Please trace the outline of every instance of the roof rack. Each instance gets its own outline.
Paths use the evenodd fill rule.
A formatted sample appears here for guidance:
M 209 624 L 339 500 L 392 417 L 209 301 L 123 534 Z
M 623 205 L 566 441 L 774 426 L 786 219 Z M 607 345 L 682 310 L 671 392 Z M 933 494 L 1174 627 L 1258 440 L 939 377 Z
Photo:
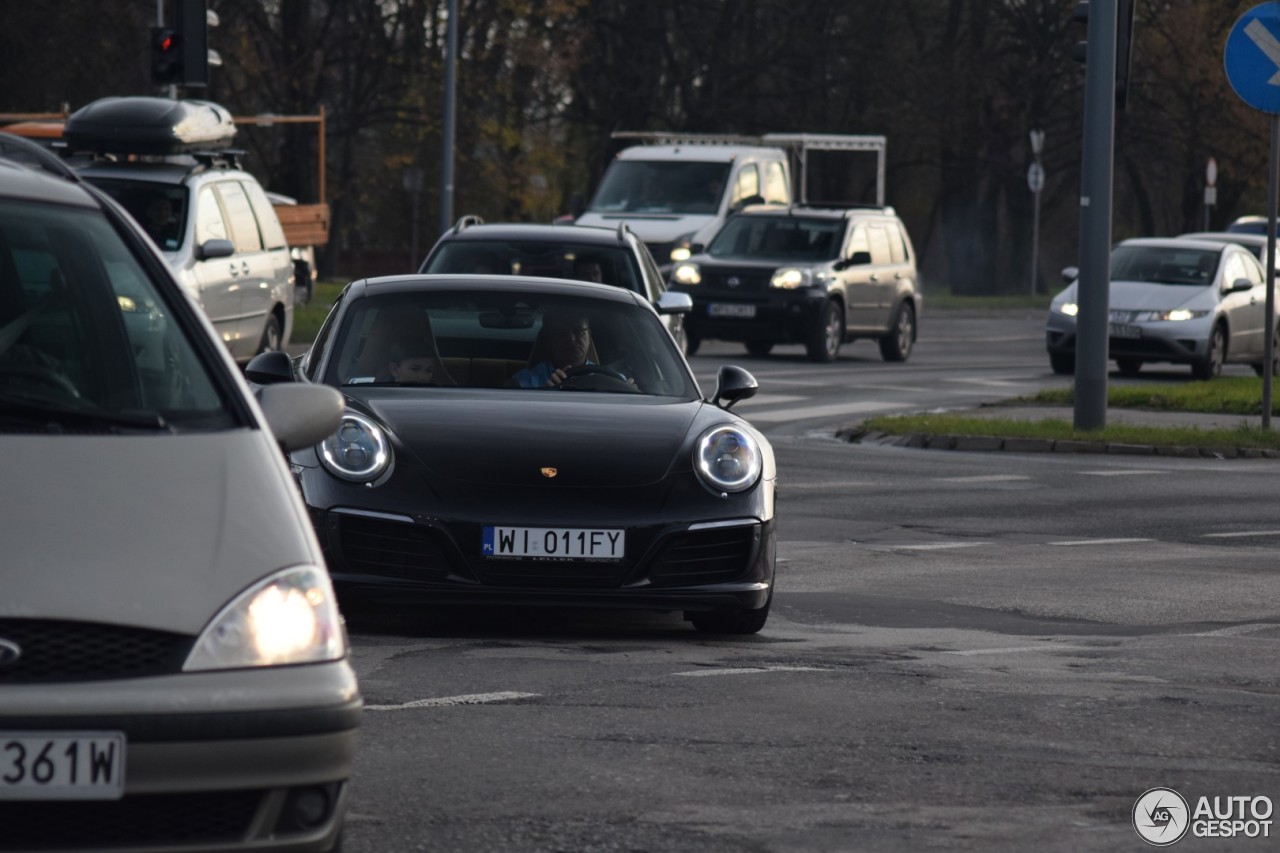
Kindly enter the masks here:
M 619 224 L 617 231 L 617 239 L 620 244 L 624 244 L 626 235 L 633 233 L 625 221 Z
M 843 210 L 853 210 L 860 209 L 881 211 L 889 215 L 896 215 L 896 212 L 892 206 L 869 203 L 843 202 L 828 202 L 807 201 L 795 203 L 794 207 L 801 208 Z
M 455 222 L 454 230 L 459 233 L 463 231 L 467 228 L 473 225 L 480 225 L 484 224 L 484 220 L 477 215 L 468 214 L 461 217 Z

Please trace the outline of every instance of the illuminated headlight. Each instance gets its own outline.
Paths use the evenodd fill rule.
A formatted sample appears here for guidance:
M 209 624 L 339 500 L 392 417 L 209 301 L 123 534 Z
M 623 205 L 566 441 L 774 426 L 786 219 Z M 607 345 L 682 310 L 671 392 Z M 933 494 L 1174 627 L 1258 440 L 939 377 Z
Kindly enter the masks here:
M 686 261 L 692 254 L 691 250 L 686 246 L 677 246 L 671 250 L 670 255 L 671 261 L 676 262 Z
M 684 263 L 680 263 L 673 269 L 672 278 L 677 284 L 686 285 L 698 285 L 701 281 L 701 277 L 699 269 L 696 264 Z
M 756 441 L 744 430 L 738 427 L 725 425 L 713 428 L 702 434 L 696 443 L 693 462 L 696 472 L 706 485 L 716 492 L 742 492 L 754 486 L 760 477 L 762 466 L 762 456 Z
M 1205 310 L 1173 309 L 1173 310 L 1161 312 L 1152 312 L 1152 319 L 1159 321 L 1172 321 L 1177 322 L 1200 318 L 1206 316 L 1209 312 Z
M 770 282 L 770 287 L 784 289 L 793 289 L 807 286 L 813 283 L 813 274 L 811 269 L 791 268 L 779 268 L 773 275 Z
M 354 482 L 372 482 L 386 470 L 391 460 L 390 446 L 384 431 L 373 421 L 357 413 L 347 412 L 343 417 L 339 429 L 322 442 L 320 455 L 325 468 L 339 478 Z
M 1073 302 L 1065 302 L 1055 307 L 1055 310 L 1067 316 L 1077 316 L 1078 312 L 1078 305 Z
M 285 665 L 337 660 L 346 654 L 346 644 L 341 619 L 329 576 L 324 569 L 314 566 L 300 566 L 281 571 L 249 587 L 221 610 L 202 632 L 183 667 L 184 671 L 196 671 Z

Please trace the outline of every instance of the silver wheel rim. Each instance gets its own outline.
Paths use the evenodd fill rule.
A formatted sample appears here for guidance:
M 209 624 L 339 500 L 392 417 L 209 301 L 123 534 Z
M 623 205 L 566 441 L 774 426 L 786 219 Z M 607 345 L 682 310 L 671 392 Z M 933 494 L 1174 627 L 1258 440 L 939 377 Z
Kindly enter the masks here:
M 280 340 L 281 334 L 274 323 L 269 322 L 266 331 L 266 339 L 264 343 L 264 351 L 276 351 L 280 350 Z
M 837 352 L 840 344 L 841 334 L 841 316 L 838 309 L 833 309 L 830 313 L 826 328 L 826 348 L 828 354 L 834 356 Z
M 900 309 L 898 327 L 898 350 L 905 357 L 910 351 L 912 344 L 912 336 L 913 326 L 911 312 L 905 305 Z

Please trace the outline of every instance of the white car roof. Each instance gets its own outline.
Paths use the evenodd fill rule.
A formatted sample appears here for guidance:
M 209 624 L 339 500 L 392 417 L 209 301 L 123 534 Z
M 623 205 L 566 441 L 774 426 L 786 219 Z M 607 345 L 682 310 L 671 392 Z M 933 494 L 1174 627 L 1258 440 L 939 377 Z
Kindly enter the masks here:
M 682 145 L 648 145 L 634 146 L 621 150 L 615 159 L 624 160 L 650 160 L 705 162 L 723 162 L 728 163 L 744 157 L 752 157 L 778 160 L 782 159 L 780 149 L 757 146 L 691 144 Z
M 1222 250 L 1224 246 L 1224 241 L 1212 239 L 1193 239 L 1177 237 L 1165 237 L 1159 238 L 1149 237 L 1147 238 L 1133 238 L 1122 241 L 1118 246 L 1140 246 L 1164 248 L 1176 248 L 1180 247 L 1195 248 L 1210 250 Z

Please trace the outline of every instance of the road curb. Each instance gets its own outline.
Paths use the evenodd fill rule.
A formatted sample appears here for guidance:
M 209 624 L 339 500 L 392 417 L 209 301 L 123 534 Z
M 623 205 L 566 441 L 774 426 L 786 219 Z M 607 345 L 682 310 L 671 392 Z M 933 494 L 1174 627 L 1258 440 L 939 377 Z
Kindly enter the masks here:
M 979 452 L 1058 453 L 1094 453 L 1152 456 L 1195 457 L 1222 459 L 1280 459 L 1280 451 L 1229 446 L 1214 446 L 1152 445 L 1096 441 L 1023 438 L 1003 438 L 995 436 L 915 433 L 893 434 L 868 430 L 862 424 L 837 430 L 836 437 L 851 443 L 875 444 L 909 448 Z

